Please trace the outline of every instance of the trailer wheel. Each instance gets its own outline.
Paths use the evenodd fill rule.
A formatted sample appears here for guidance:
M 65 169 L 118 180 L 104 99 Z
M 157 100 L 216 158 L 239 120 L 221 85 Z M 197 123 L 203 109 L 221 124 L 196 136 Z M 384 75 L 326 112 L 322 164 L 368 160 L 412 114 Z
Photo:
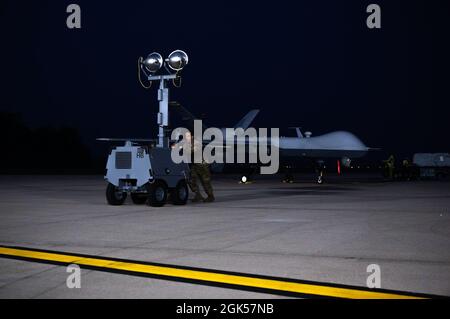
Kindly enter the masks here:
M 185 205 L 187 202 L 189 196 L 189 192 L 188 187 L 186 181 L 182 180 L 180 180 L 174 189 L 171 190 L 171 197 L 170 195 L 173 204 L 176 205 Z
M 161 180 L 157 180 L 152 183 L 147 185 L 148 193 L 146 204 L 150 206 L 156 207 L 160 207 L 164 205 L 165 205 L 166 201 L 167 201 L 168 191 L 166 184 L 162 181 Z
M 113 205 L 115 206 L 122 205 L 125 201 L 127 197 L 127 193 L 126 192 L 122 192 L 114 185 L 110 183 L 109 182 L 106 191 L 106 198 L 109 205 Z
M 141 205 L 145 203 L 147 199 L 147 194 L 133 193 L 131 193 L 131 198 L 133 203 L 139 205 Z

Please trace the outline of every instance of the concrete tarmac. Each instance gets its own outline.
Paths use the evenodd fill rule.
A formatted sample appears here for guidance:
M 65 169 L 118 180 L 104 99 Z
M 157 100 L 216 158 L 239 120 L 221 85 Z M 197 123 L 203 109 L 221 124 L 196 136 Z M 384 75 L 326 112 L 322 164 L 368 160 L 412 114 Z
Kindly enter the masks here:
M 101 176 L 0 176 L 0 245 L 34 248 L 221 270 L 358 286 L 365 287 L 368 276 L 367 267 L 371 264 L 379 265 L 381 272 L 381 288 L 450 296 L 450 182 L 382 182 L 376 179 L 332 179 L 328 184 L 317 185 L 312 182 L 284 184 L 277 179 L 262 179 L 248 185 L 241 185 L 229 176 L 214 179 L 217 202 L 157 208 L 132 204 L 130 199 L 122 206 L 107 206 L 105 198 L 106 185 Z M 0 298 L 281 298 L 275 295 L 118 274 L 82 269 L 80 289 L 69 289 L 66 284 L 68 274 L 65 267 L 18 260 L 0 258 Z

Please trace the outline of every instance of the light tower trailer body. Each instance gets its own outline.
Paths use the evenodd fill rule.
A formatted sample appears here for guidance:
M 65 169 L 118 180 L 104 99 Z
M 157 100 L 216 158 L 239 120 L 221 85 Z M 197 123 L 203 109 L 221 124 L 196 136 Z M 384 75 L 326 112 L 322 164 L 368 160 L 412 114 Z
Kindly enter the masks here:
M 106 193 L 107 202 L 111 205 L 119 205 L 123 204 L 129 193 L 134 204 L 142 204 L 146 203 L 151 206 L 159 207 L 164 205 L 169 198 L 174 205 L 182 205 L 186 204 L 189 194 L 187 184 L 187 179 L 189 175 L 189 166 L 185 163 L 175 164 L 171 158 L 171 149 L 147 146 L 127 140 L 124 146 L 119 146 L 112 149 L 107 160 L 105 180 L 108 182 Z
M 146 59 L 138 58 L 138 80 L 144 88 L 149 89 L 152 85 L 144 86 L 141 80 L 141 71 L 145 74 L 149 82 L 159 81 L 158 97 L 159 105 L 159 111 L 157 115 L 157 124 L 159 128 L 158 142 L 155 147 L 141 143 L 150 140 L 122 139 L 97 139 L 107 141 L 125 141 L 125 145 L 113 148 L 109 155 L 106 168 L 107 172 L 105 178 L 108 183 L 106 191 L 107 202 L 112 205 L 122 205 L 129 193 L 133 202 L 137 204 L 146 203 L 151 206 L 164 206 L 169 196 L 172 203 L 178 205 L 186 204 L 188 197 L 187 179 L 189 175 L 189 166 L 184 162 L 177 164 L 173 162 L 171 155 L 171 148 L 169 139 L 166 135 L 166 129 L 169 124 L 169 90 L 166 82 L 180 80 L 179 73 L 188 62 L 187 54 L 183 51 L 175 50 L 164 61 L 159 53 L 150 53 Z M 156 75 L 155 73 L 163 66 L 169 74 Z M 170 69 L 177 72 L 171 74 Z

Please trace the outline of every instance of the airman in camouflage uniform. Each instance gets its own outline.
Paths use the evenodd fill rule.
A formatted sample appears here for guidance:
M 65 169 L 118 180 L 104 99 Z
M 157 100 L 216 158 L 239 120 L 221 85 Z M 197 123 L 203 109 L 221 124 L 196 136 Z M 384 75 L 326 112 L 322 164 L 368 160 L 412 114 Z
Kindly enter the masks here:
M 213 202 L 215 199 L 211 182 L 211 176 L 209 168 L 209 164 L 202 159 L 202 163 L 195 163 L 194 158 L 194 153 L 202 150 L 202 143 L 192 138 L 189 132 L 186 136 L 187 139 L 191 138 L 191 155 L 190 176 L 190 180 L 189 185 L 192 191 L 195 195 L 192 201 L 195 202 L 203 201 L 204 202 Z M 202 195 L 201 196 L 199 185 L 199 180 L 207 196 L 206 200 Z
M 392 180 L 394 178 L 395 166 L 395 159 L 394 155 L 390 155 L 388 159 L 383 161 L 386 172 L 387 177 Z

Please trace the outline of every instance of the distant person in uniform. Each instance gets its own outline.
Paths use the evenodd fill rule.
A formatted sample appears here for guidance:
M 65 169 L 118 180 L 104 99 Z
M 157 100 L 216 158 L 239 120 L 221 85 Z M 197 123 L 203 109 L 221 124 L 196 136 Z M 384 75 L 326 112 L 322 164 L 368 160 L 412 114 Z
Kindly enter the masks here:
M 395 163 L 395 159 L 394 155 L 390 155 L 388 159 L 384 161 L 385 168 L 386 174 L 389 179 L 393 179 L 394 177 Z
M 408 159 L 404 159 L 402 162 L 402 178 L 409 181 L 412 178 L 411 165 L 410 161 Z
M 191 133 L 187 132 L 185 135 L 186 140 L 191 142 L 191 155 L 190 174 L 190 178 L 189 185 L 192 191 L 195 195 L 191 202 L 213 202 L 215 199 L 211 182 L 211 176 L 209 168 L 209 164 L 205 162 L 203 158 L 201 163 L 195 163 L 194 158 L 194 153 L 198 151 L 202 152 L 202 143 L 196 139 L 192 137 Z M 208 197 L 204 199 L 200 192 L 199 181 L 202 186 L 204 190 Z

